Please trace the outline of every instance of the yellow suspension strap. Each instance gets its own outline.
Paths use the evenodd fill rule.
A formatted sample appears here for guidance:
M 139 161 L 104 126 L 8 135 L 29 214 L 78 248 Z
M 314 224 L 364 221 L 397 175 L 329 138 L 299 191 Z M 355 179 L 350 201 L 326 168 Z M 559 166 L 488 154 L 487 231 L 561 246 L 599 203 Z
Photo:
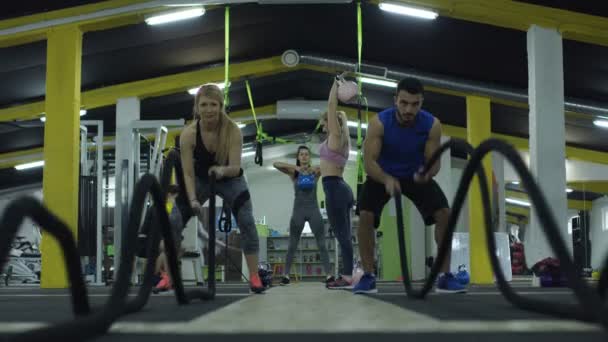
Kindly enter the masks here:
M 362 93 L 362 86 L 361 77 L 357 77 L 358 88 L 357 105 L 358 105 L 357 112 L 358 123 L 357 124 L 357 184 L 356 193 L 358 198 L 363 182 L 364 176 L 364 164 L 362 150 L 363 139 L 362 134 L 362 104 L 365 103 L 366 110 L 365 115 L 366 125 L 368 121 L 368 107 L 367 100 Z M 358 0 L 357 7 L 357 49 L 358 55 L 357 74 L 361 76 L 362 47 L 363 46 L 361 2 Z
M 255 164 L 262 166 L 263 164 L 262 144 L 264 139 L 264 135 L 261 123 L 259 123 L 257 119 L 251 91 L 251 89 L 248 79 L 245 82 L 249 101 L 252 113 L 256 127 L 256 139 Z
M 229 90 L 230 86 L 229 73 L 229 63 L 230 41 L 229 39 L 230 35 L 230 7 L 226 5 L 225 10 L 225 70 L 224 93 L 224 104 L 227 109 L 229 105 Z
M 248 80 L 246 80 L 245 83 L 248 97 L 252 114 L 256 127 L 256 141 L 255 164 L 262 166 L 263 164 L 263 142 L 268 141 L 274 143 L 281 143 L 286 144 L 294 142 L 284 139 L 270 136 L 263 131 L 262 123 L 257 120 L 253 98 L 250 85 Z

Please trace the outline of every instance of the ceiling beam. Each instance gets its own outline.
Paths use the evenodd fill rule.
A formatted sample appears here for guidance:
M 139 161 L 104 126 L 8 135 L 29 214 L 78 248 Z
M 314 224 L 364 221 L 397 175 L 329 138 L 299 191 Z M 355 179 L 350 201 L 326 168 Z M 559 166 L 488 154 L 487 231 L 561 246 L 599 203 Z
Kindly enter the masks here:
M 585 210 L 591 210 L 593 206 L 593 201 L 588 201 L 568 199 L 568 209 Z M 529 202 L 530 201 L 527 193 L 523 192 L 516 191 L 512 191 L 506 190 L 505 196 L 509 198 L 520 199 L 525 200 Z M 519 207 L 528 210 L 529 210 L 529 207 Z M 509 205 L 513 207 L 515 205 Z
M 0 169 L 4 169 L 13 167 L 20 164 L 41 160 L 43 160 L 43 147 L 39 147 L 37 148 L 0 154 Z
M 120 84 L 96 89 L 83 92 L 81 96 L 81 108 L 90 109 L 106 106 L 115 105 L 119 98 L 130 97 L 146 98 L 166 95 L 181 92 L 208 82 L 219 82 L 224 80 L 224 66 L 222 65 L 198 70 Z M 256 76 L 263 76 L 296 70 L 303 67 L 288 68 L 281 63 L 280 57 L 273 57 L 231 64 L 231 78 L 233 82 L 241 78 Z M 18 120 L 28 120 L 39 118 L 45 110 L 44 100 L 32 103 L 0 109 L 0 122 Z
M 157 1 L 145 0 L 110 0 L 98 3 L 78 6 L 0 21 L 0 47 L 5 47 L 25 44 L 46 39 L 48 30 L 58 26 L 69 25 L 77 25 L 84 31 L 90 31 L 100 29 L 105 29 L 143 22 L 144 14 L 155 12 L 163 9 Z M 151 4 L 146 7 L 146 3 Z
M 119 98 L 128 97 L 136 97 L 140 99 L 177 93 L 207 82 L 218 82 L 224 79 L 224 66 L 215 66 L 194 71 L 125 83 L 87 91 L 83 92 L 81 98 L 81 107 L 88 109 L 114 105 Z M 311 70 L 330 73 L 336 73 L 335 68 L 314 66 L 302 64 L 292 68 L 288 68 L 281 63 L 279 56 L 269 58 L 231 64 L 231 78 L 233 82 L 243 78 L 256 76 L 257 77 L 299 70 Z M 27 120 L 39 118 L 44 111 L 44 100 L 27 104 L 0 109 L 0 121 Z M 566 156 L 571 159 L 593 162 L 601 164 L 608 164 L 608 153 L 570 146 L 566 146 Z M 529 150 L 529 144 L 528 139 L 494 133 L 492 137 L 505 140 L 520 150 Z M 466 139 L 466 128 L 443 125 L 444 134 L 449 136 Z M 355 108 L 345 107 L 344 109 L 351 120 L 356 120 L 357 112 Z M 369 112 L 370 116 L 377 113 Z M 246 116 L 251 116 L 249 110 Z
M 582 181 L 568 182 L 567 185 L 568 187 L 578 191 L 598 193 L 599 194 L 604 194 L 608 195 L 608 181 L 602 180 L 593 181 L 595 180 L 590 180 L 588 181 Z
M 608 164 L 608 153 L 589 150 L 570 146 L 566 146 L 566 156 L 571 159 L 580 160 L 602 164 Z M 502 139 L 519 150 L 526 151 L 529 149 L 529 144 L 528 139 L 494 133 L 492 133 L 492 137 Z M 26 161 L 20 158 L 18 163 L 12 162 L 11 164 L 3 161 L 14 157 L 14 153 L 21 155 L 34 154 L 38 152 L 36 148 L 29 150 L 0 154 L 0 169 L 13 166 Z M 442 129 L 443 135 L 466 140 L 466 128 L 462 127 L 443 124 Z M 246 123 L 253 123 L 251 109 L 245 109 L 229 113 L 232 118 L 236 121 Z M 256 115 L 276 114 L 276 105 L 273 104 L 264 106 L 256 107 Z M 357 110 L 353 108 L 349 107 L 340 106 L 340 110 L 345 111 L 349 120 L 357 121 Z M 608 184 L 603 184 L 598 187 L 594 187 L 594 192 L 607 193 Z M 567 183 L 571 187 L 577 190 L 581 190 L 582 184 L 575 184 L 580 182 Z M 608 182 L 599 182 L 589 181 L 584 183 L 589 191 L 590 184 L 597 183 L 608 183 Z M 370 118 L 378 113 L 371 111 L 367 113 Z
M 71 7 L 63 9 L 51 11 L 8 19 L 0 21 L 0 30 L 4 30 L 12 28 L 24 26 L 57 20 L 89 14 L 100 11 L 119 8 L 125 6 L 148 2 L 151 0 L 110 0 L 91 4 Z
M 514 214 L 507 213 L 506 216 L 506 222 L 509 223 L 517 225 L 524 224 L 528 224 L 528 218 L 526 217 L 524 217 Z
M 556 28 L 564 38 L 599 45 L 608 46 L 608 19 L 602 17 L 565 10 L 535 5 L 509 0 L 393 0 L 391 1 L 436 10 L 441 16 L 516 30 L 527 31 L 532 24 L 548 28 Z M 377 4 L 380 0 L 371 1 Z

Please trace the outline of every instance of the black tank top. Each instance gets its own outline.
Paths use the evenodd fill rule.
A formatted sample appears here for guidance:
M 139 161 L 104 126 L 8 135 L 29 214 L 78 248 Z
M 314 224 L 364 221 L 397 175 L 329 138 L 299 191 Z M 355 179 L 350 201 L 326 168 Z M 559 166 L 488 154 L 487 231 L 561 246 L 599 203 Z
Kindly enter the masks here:
M 196 138 L 195 147 L 193 151 L 194 167 L 195 172 L 195 176 L 203 180 L 207 180 L 209 177 L 208 173 L 210 168 L 215 165 L 219 165 L 216 160 L 216 153 L 209 152 L 205 146 L 200 133 L 200 118 L 196 124 Z M 241 168 L 237 177 L 241 177 L 243 174 L 243 169 Z
M 218 165 L 215 159 L 216 155 L 217 154 L 209 152 L 205 146 L 201 136 L 200 129 L 200 118 L 196 124 L 196 140 L 195 147 L 193 153 L 194 164 L 195 174 L 198 178 L 204 179 L 208 179 L 208 172 L 210 168 L 215 165 Z

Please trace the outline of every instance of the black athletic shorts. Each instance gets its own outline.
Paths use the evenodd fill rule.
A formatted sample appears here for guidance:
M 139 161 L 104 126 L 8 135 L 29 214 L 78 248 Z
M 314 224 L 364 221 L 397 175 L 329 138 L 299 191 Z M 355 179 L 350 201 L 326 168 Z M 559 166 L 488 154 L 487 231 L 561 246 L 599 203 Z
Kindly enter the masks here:
M 400 179 L 400 185 L 402 194 L 409 198 L 417 208 L 423 218 L 425 225 L 432 225 L 435 223 L 434 214 L 437 210 L 449 208 L 448 202 L 443 192 L 437 183 L 433 180 L 423 184 L 416 183 L 411 179 Z M 391 197 L 386 192 L 384 184 L 378 182 L 369 177 L 367 177 L 359 196 L 358 207 L 358 211 L 370 211 L 374 213 L 374 227 L 377 228 L 380 223 L 380 218 L 384 207 Z

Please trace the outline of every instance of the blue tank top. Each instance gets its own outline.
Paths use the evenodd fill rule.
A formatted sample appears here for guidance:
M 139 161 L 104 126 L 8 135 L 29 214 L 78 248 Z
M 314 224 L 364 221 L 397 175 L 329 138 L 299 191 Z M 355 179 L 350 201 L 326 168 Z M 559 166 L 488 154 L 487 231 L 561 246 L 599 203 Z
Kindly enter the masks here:
M 395 116 L 396 112 L 396 108 L 390 108 L 379 113 L 378 117 L 384 128 L 384 133 L 381 151 L 378 160 L 380 167 L 388 174 L 397 178 L 411 178 L 425 162 L 424 151 L 427 140 L 434 121 L 433 115 L 426 111 L 421 110 L 417 113 L 413 127 L 407 127 L 400 126 Z

